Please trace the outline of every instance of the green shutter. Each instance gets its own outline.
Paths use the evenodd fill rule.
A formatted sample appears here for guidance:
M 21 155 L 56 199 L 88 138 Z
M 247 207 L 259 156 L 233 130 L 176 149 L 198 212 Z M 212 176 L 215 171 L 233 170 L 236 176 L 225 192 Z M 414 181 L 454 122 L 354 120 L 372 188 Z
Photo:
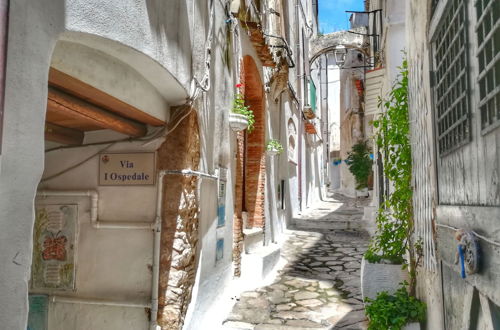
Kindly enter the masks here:
M 313 112 L 316 112 L 316 88 L 312 80 L 309 82 L 310 100 L 310 105 L 312 109 Z

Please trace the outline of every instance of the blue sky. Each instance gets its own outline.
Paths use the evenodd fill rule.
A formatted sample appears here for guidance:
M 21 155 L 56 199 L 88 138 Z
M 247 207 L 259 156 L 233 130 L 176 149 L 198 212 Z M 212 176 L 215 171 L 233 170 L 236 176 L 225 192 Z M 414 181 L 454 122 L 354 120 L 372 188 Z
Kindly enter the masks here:
M 318 0 L 319 8 L 319 31 L 325 33 L 329 33 L 341 30 L 346 30 L 349 26 L 349 14 L 344 12 L 347 10 L 360 11 L 364 10 L 364 0 Z

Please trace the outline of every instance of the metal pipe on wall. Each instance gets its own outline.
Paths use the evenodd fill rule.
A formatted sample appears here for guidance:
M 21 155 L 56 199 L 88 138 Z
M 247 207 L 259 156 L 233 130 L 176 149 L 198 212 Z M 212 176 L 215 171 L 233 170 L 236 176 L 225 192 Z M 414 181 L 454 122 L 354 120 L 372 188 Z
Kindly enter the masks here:
M 107 300 L 94 298 L 74 297 L 53 295 L 49 295 L 49 302 L 54 303 L 80 304 L 93 305 L 111 306 L 120 307 L 145 308 L 150 308 L 152 303 L 146 302 L 141 302 L 121 301 Z
M 93 228 L 98 229 L 139 229 L 143 230 L 147 229 L 150 230 L 155 228 L 155 224 L 154 220 L 151 222 L 123 221 L 103 221 L 98 218 L 98 209 L 99 195 L 97 190 L 41 190 L 37 192 L 37 196 L 42 198 L 51 197 L 89 197 L 90 203 L 90 220 Z
M 157 330 L 157 325 L 159 276 L 159 272 L 161 240 L 161 221 L 162 217 L 163 181 L 165 175 L 170 175 L 174 174 L 183 175 L 190 175 L 215 180 L 219 180 L 218 171 L 213 175 L 188 169 L 181 170 L 163 170 L 158 173 L 157 182 L 156 213 L 155 218 L 153 222 L 106 221 L 98 221 L 98 206 L 99 196 L 97 190 L 41 190 L 37 192 L 37 196 L 42 197 L 89 197 L 90 201 L 90 217 L 93 228 L 100 229 L 153 229 L 154 234 L 153 243 L 152 287 L 150 304 L 124 301 L 115 301 L 90 298 L 55 296 L 57 295 L 50 296 L 50 301 L 54 303 L 73 303 L 129 307 L 146 307 L 151 308 L 151 313 L 150 330 Z

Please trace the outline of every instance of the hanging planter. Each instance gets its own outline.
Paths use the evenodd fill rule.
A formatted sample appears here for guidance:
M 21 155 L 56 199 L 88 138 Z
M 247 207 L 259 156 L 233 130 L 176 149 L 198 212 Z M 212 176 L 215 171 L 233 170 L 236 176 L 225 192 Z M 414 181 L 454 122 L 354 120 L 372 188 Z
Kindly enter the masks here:
M 316 134 L 317 132 L 315 127 L 313 123 L 307 122 L 305 122 L 305 129 L 306 133 L 311 134 Z
M 280 142 L 278 140 L 272 139 L 273 140 L 269 140 L 266 145 L 266 153 L 270 156 L 274 156 L 279 154 L 283 152 L 284 149 Z
M 239 89 L 244 85 L 241 84 L 236 84 L 237 91 L 233 103 L 232 111 L 229 116 L 229 122 L 230 126 L 233 131 L 242 131 L 248 129 L 249 134 L 254 128 L 255 118 L 253 112 L 249 107 L 245 105 L 245 101 Z
M 229 113 L 229 124 L 232 130 L 236 132 L 242 131 L 246 129 L 248 129 L 247 128 L 249 124 L 248 120 L 246 116 L 242 114 L 233 113 Z

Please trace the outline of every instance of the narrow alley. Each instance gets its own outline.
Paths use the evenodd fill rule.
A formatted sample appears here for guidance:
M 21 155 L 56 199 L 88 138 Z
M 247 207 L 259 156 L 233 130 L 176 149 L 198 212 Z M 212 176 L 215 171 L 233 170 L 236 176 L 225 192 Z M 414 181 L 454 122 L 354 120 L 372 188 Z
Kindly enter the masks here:
M 500 330 L 500 0 L 0 0 L 0 330 L 452 330 L 465 329 Z
M 242 293 L 224 324 L 224 330 L 278 330 L 339 329 L 366 329 L 367 325 L 360 289 L 360 265 L 362 256 L 366 249 L 368 238 L 367 233 L 363 230 L 361 201 L 336 195 L 326 201 L 319 202 L 299 218 L 295 218 L 295 226 L 286 233 L 286 239 L 282 248 L 282 256 L 286 261 L 286 266 L 278 271 L 278 275 L 270 285 Z

